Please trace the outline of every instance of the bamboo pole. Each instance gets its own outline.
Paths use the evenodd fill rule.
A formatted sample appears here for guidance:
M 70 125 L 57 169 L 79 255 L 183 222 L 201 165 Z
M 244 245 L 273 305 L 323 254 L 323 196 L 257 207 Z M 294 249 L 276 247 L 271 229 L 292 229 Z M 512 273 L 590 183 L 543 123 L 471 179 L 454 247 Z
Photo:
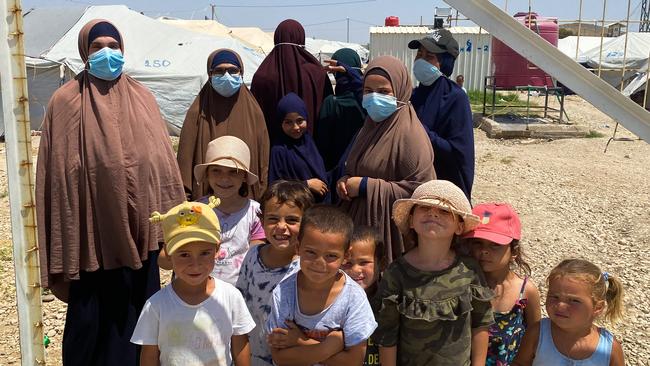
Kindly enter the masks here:
M 45 354 L 43 342 L 43 329 L 38 247 L 37 242 L 34 188 L 34 171 L 32 161 L 31 131 L 29 117 L 29 109 L 22 23 L 23 19 L 20 0 L 0 0 L 0 61 L 0 68 L 4 117 L 8 186 L 11 218 L 17 306 L 18 312 L 21 358 L 21 365 L 45 365 Z

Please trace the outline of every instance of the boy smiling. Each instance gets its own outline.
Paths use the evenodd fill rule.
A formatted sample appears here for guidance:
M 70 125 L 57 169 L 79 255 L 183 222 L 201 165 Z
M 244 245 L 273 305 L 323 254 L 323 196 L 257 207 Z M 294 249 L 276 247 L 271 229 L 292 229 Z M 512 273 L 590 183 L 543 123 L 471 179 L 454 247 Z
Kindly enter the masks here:
M 303 216 L 299 236 L 298 253 L 300 257 L 300 271 L 281 282 L 274 290 L 271 301 L 272 309 L 266 327 L 273 358 L 276 364 L 287 365 L 300 365 L 325 363 L 335 365 L 361 365 L 365 355 L 366 341 L 377 325 L 363 289 L 340 269 L 344 260 L 349 254 L 349 244 L 353 229 L 353 223 L 349 216 L 334 207 L 318 205 L 307 210 Z
M 142 345 L 140 361 L 141 366 L 160 365 L 227 365 L 248 366 L 250 362 L 248 334 L 255 326 L 242 296 L 235 287 L 210 275 L 215 264 L 214 260 L 221 238 L 219 221 L 213 209 L 219 201 L 211 196 L 208 205 L 196 202 L 186 202 L 175 207 L 163 215 L 156 212 L 152 215 L 151 222 L 162 222 L 166 251 L 170 257 L 175 276 L 171 284 L 154 294 L 145 304 L 131 339 L 132 343 Z

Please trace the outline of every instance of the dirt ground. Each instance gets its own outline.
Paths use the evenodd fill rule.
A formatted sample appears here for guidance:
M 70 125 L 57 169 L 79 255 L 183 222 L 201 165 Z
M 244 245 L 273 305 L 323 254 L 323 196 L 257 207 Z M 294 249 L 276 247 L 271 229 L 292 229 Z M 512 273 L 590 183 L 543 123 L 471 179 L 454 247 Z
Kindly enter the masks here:
M 605 137 L 556 140 L 489 140 L 481 130 L 475 130 L 476 150 L 476 175 L 473 194 L 474 203 L 489 201 L 503 201 L 511 203 L 522 217 L 524 249 L 533 270 L 533 279 L 540 288 L 543 298 L 546 290 L 544 279 L 552 267 L 564 258 L 581 257 L 591 260 L 613 275 L 619 277 L 625 285 L 626 317 L 620 324 L 607 326 L 622 343 L 628 365 L 650 365 L 650 273 L 646 272 L 650 266 L 650 145 L 640 140 L 611 142 L 607 154 L 603 151 L 616 123 L 577 96 L 567 97 L 567 111 L 572 122 L 587 126 Z M 4 144 L 0 144 L 0 273 L 0 366 L 20 364 L 19 338 L 11 248 L 10 216 L 7 192 Z M 47 349 L 47 364 L 59 366 L 62 335 L 65 313 L 65 304 L 55 300 L 43 304 L 45 331 L 52 342 Z M 634 137 L 629 132 L 619 129 L 619 136 Z M 39 138 L 34 138 L 35 147 Z

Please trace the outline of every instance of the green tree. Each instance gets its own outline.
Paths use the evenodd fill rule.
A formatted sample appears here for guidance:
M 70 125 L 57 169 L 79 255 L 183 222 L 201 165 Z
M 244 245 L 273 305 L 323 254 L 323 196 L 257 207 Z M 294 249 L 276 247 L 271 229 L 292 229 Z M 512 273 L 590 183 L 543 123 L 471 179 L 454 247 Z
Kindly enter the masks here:
M 559 31 L 559 38 L 562 39 L 569 36 L 573 36 L 574 34 L 572 30 L 564 28 L 560 28 Z

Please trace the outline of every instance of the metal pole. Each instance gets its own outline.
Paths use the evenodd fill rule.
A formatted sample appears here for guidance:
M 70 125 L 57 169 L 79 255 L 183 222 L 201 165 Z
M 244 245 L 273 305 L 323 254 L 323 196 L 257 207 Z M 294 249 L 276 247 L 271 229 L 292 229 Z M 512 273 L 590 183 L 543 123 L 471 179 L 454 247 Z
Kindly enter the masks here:
M 629 20 L 630 14 L 631 0 L 628 0 L 627 16 L 626 21 L 626 28 L 625 39 L 624 50 L 623 67 L 621 75 L 620 92 L 622 92 L 624 88 L 624 83 L 626 68 L 627 48 L 628 44 L 629 26 Z
M 5 132 L 7 168 L 16 286 L 16 298 L 18 310 L 21 356 L 21 365 L 45 365 L 45 357 L 43 341 L 43 332 L 39 256 L 37 241 L 34 187 L 34 171 L 32 161 L 31 131 L 29 117 L 29 104 L 24 50 L 23 19 L 20 0 L 0 0 L 0 9 L 0 66 Z
M 645 72 L 645 90 L 643 93 L 643 109 L 646 109 L 646 105 L 648 100 L 648 87 L 650 84 L 650 61 L 648 61 L 648 67 Z M 648 60 L 650 60 L 650 52 L 648 55 Z
M 347 35 L 346 40 L 349 44 L 350 40 L 349 38 L 350 24 L 350 18 L 348 17 L 346 18 L 347 24 Z
M 587 101 L 607 115 L 623 124 L 628 130 L 647 141 L 650 141 L 650 114 L 639 105 L 623 95 L 604 81 L 585 68 L 573 61 L 555 47 L 524 27 L 520 23 L 488 1 L 482 0 L 443 0 L 448 4 L 457 9 L 475 23 L 484 28 L 494 37 L 499 39 L 512 49 L 516 50 L 520 55 L 552 75 Z
M 215 21 L 215 11 L 216 5 L 214 4 L 210 4 L 211 10 L 211 20 Z
M 578 59 L 579 53 L 579 47 L 581 31 L 582 14 L 583 4 L 583 0 L 580 0 L 579 9 L 578 29 L 577 39 L 576 48 L 576 62 L 579 62 L 579 57 Z
M 641 0 L 641 12 L 639 26 L 638 32 L 650 32 L 650 3 L 646 0 Z
M 603 15 L 601 25 L 601 37 L 600 42 L 599 57 L 598 74 L 597 72 L 598 77 L 601 77 L 602 65 L 602 55 L 603 43 L 605 28 L 605 24 L 606 8 L 607 0 L 603 0 Z

